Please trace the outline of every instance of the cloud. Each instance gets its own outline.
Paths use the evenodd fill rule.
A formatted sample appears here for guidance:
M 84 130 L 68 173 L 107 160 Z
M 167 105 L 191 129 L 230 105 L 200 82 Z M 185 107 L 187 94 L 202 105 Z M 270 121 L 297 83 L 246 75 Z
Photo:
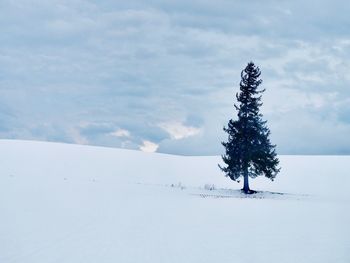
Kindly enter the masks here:
M 80 131 L 78 129 L 72 128 L 69 130 L 69 134 L 72 139 L 74 143 L 78 144 L 82 144 L 84 145 L 89 144 L 89 143 L 88 139 L 81 135 Z
M 148 153 L 156 152 L 159 146 L 159 145 L 150 141 L 145 140 L 142 145 L 140 145 L 139 149 L 144 152 L 150 152 Z
M 200 133 L 201 130 L 198 128 L 189 126 L 185 126 L 183 123 L 174 121 L 176 122 L 172 122 L 162 123 L 158 125 L 167 132 L 168 132 L 172 139 L 178 140 L 181 139 L 189 137 L 194 136 Z
M 109 134 L 113 135 L 111 136 L 122 137 L 130 137 L 130 132 L 127 130 L 123 129 L 119 129 Z
M 156 151 L 183 154 L 222 154 L 220 141 L 224 135 L 221 129 L 229 119 L 237 117 L 233 107 L 235 93 L 239 90 L 240 70 L 252 59 L 262 69 L 263 87 L 267 89 L 263 96 L 264 105 L 262 109 L 281 153 L 307 153 L 311 148 L 320 153 L 344 153 L 345 142 L 338 139 L 331 145 L 323 142 L 344 136 L 350 124 L 347 114 L 350 95 L 350 50 L 348 30 L 350 23 L 348 16 L 349 3 L 345 1 L 319 1 L 316 10 L 314 4 L 299 0 L 289 1 L 210 1 L 106 1 L 94 3 L 80 0 L 57 0 L 46 2 L 35 0 L 4 1 L 0 5 L 0 25 L 4 32 L 0 36 L 0 124 L 0 137 L 5 138 L 51 140 L 137 149 L 145 140 L 160 145 Z M 295 133 L 290 123 L 298 123 L 300 119 L 308 129 Z

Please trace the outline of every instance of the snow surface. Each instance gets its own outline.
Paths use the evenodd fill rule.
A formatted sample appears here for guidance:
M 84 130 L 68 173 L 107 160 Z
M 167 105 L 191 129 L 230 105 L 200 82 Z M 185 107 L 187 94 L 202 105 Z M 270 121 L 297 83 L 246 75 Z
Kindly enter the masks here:
M 350 262 L 350 212 L 349 206 L 350 156 L 280 156 L 282 171 L 273 183 L 261 177 L 251 181 L 251 188 L 266 191 L 247 197 L 238 190 L 242 186 L 224 177 L 218 168 L 220 157 L 186 157 L 109 148 L 41 142 L 0 140 L 0 263 L 44 263 L 59 262 L 69 263 L 140 262 L 318 262 Z

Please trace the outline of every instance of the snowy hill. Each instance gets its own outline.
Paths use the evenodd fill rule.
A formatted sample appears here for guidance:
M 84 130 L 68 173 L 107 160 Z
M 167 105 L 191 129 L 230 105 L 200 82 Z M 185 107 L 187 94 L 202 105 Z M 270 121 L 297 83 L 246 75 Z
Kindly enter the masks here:
M 41 142 L 0 140 L 0 263 L 41 263 L 62 262 L 66 263 L 143 262 L 342 262 L 350 262 L 350 193 L 350 156 L 280 156 L 282 171 L 273 183 L 261 177 L 250 182 L 253 189 L 267 191 L 247 198 L 237 190 L 242 186 L 224 177 L 217 167 L 220 157 L 188 157 L 146 153 L 128 150 Z

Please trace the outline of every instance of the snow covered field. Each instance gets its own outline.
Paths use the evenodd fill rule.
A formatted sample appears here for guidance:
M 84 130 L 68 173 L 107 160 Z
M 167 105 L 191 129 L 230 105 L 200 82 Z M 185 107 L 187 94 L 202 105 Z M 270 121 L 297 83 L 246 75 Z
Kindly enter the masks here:
M 245 198 L 238 190 L 242 186 L 226 178 L 217 168 L 220 157 L 187 157 L 146 153 L 129 150 L 40 142 L 0 140 L 0 263 L 41 263 L 62 262 L 66 263 L 143 262 L 319 262 L 350 262 L 350 156 L 280 156 L 282 170 L 274 182 L 261 178 L 251 181 L 251 189 L 269 191 Z M 269 192 L 287 193 L 283 195 Z M 214 184 L 215 190 L 209 190 Z

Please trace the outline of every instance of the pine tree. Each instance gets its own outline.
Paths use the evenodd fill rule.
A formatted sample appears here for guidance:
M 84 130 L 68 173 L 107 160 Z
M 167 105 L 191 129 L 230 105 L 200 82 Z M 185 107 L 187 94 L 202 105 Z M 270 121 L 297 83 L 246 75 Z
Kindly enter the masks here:
M 244 181 L 244 185 L 242 191 L 247 194 L 256 193 L 249 188 L 249 177 L 254 178 L 258 176 L 263 175 L 272 180 L 273 180 L 280 170 L 278 167 L 279 161 L 275 149 L 276 146 L 271 144 L 269 139 L 270 131 L 266 125 L 266 121 L 262 121 L 262 115 L 259 111 L 260 106 L 262 106 L 261 95 L 265 90 L 258 90 L 259 85 L 263 82 L 259 78 L 261 73 L 259 68 L 255 66 L 251 61 L 241 73 L 240 92 L 236 97 L 239 105 L 234 105 L 238 113 L 238 120 L 234 120 L 230 119 L 227 127 L 224 127 L 224 131 L 228 134 L 228 141 L 221 144 L 225 147 L 225 153 L 222 157 L 223 161 L 226 165 L 225 167 L 219 166 L 224 173 L 233 180 L 239 182 L 239 178 L 243 177 Z

